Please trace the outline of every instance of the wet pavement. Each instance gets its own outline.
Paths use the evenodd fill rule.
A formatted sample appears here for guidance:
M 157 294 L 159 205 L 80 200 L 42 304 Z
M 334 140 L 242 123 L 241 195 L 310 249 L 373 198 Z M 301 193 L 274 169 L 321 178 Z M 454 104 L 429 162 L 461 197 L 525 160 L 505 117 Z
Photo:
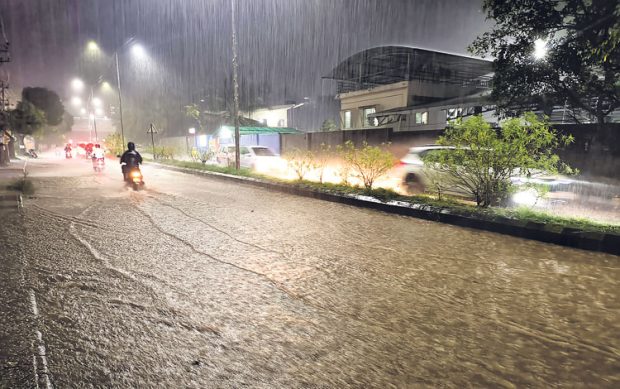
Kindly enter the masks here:
M 578 250 L 284 194 L 258 188 L 145 167 L 146 190 L 135 192 L 124 186 L 115 165 L 102 174 L 93 173 L 87 161 L 34 161 L 30 168 L 37 190 L 33 198 L 25 198 L 22 211 L 2 209 L 1 230 L 3 239 L 0 320 L 0 387 L 32 387 L 37 379 L 40 386 L 67 387 L 437 387 L 618 387 L 620 383 L 620 266 L 619 257 Z

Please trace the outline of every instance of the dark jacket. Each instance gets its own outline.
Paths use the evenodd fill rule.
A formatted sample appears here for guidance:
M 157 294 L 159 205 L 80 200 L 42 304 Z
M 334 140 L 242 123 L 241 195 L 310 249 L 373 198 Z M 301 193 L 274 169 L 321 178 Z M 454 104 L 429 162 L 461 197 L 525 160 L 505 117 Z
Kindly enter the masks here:
M 137 165 L 142 164 L 142 158 L 140 154 L 136 151 L 134 150 L 129 150 L 125 151 L 121 158 L 120 163 L 125 163 L 127 166 L 132 167 L 139 166 Z

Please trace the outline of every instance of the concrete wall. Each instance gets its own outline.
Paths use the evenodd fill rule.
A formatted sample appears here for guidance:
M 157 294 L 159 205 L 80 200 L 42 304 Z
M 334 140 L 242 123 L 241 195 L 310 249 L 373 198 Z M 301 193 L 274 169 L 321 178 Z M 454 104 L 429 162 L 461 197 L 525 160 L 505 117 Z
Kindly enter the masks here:
M 380 129 L 349 130 L 328 132 L 319 132 L 303 134 L 282 134 L 282 154 L 295 148 L 315 150 L 320 150 L 321 144 L 331 145 L 333 148 L 346 142 L 351 141 L 357 146 L 361 146 L 364 141 L 371 145 L 390 144 L 389 148 L 397 158 L 404 156 L 409 148 L 415 146 L 419 146 L 434 143 L 441 132 L 435 131 L 396 132 L 388 128 Z

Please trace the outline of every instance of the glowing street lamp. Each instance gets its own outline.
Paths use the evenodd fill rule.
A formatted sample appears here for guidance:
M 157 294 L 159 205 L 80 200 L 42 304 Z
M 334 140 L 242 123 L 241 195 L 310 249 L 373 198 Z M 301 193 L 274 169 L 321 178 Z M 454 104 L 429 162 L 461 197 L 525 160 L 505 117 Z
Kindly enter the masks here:
M 93 53 L 99 53 L 100 51 L 100 49 L 98 45 L 95 41 L 89 41 L 87 44 L 86 48 L 88 52 Z
M 76 78 L 71 81 L 71 86 L 73 90 L 77 92 L 81 92 L 84 88 L 84 82 L 78 78 Z
M 104 115 L 103 109 L 99 108 L 96 108 L 95 111 L 95 115 L 100 117 Z
M 98 108 L 102 106 L 102 104 L 103 104 L 101 99 L 97 97 L 93 97 L 92 99 L 92 103 L 94 107 Z
M 80 107 L 82 104 L 82 100 L 81 98 L 77 96 L 73 96 L 71 99 L 71 103 L 73 106 Z
M 547 41 L 542 39 L 537 39 L 534 43 L 534 51 L 533 55 L 536 60 L 541 60 L 545 58 L 547 54 L 548 50 L 547 45 Z
M 87 112 L 85 108 L 81 108 L 80 113 L 81 115 L 85 115 Z
M 146 57 L 146 52 L 143 46 L 137 43 L 136 43 L 132 46 L 131 50 L 133 55 L 139 58 L 143 58 Z

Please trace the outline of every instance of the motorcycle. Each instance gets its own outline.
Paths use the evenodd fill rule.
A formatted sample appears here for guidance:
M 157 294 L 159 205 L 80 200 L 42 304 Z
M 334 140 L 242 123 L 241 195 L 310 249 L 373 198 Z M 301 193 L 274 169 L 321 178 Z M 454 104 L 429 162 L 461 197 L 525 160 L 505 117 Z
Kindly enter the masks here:
M 95 172 L 101 172 L 103 171 L 105 166 L 105 162 L 104 158 L 93 158 L 93 168 Z
M 38 158 L 38 156 L 34 149 L 28 149 L 23 152 L 24 155 L 34 159 Z
M 131 166 L 128 170 L 125 176 L 125 180 L 127 183 L 132 185 L 134 191 L 138 191 L 144 184 L 143 176 L 139 167 L 140 166 Z

